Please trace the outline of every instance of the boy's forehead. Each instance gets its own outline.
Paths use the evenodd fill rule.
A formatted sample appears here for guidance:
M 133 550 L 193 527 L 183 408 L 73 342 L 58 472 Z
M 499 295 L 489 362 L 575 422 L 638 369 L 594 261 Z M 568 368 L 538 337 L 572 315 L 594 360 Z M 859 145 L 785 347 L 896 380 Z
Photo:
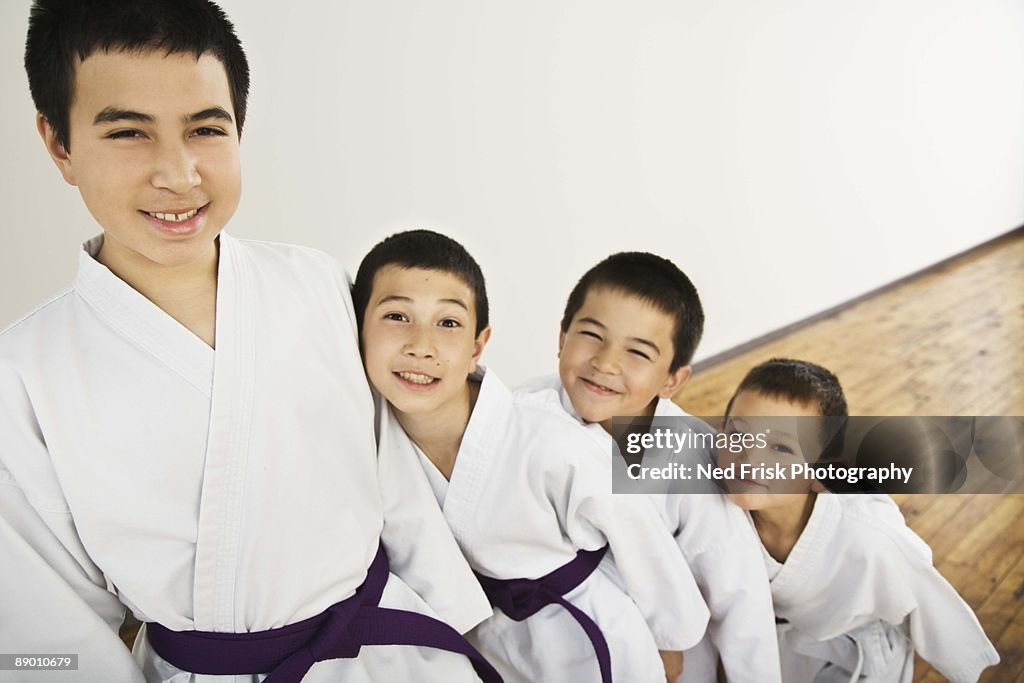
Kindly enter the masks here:
M 472 288 L 461 277 L 448 271 L 415 267 L 406 267 L 396 264 L 389 264 L 382 267 L 375 273 L 371 290 L 371 303 L 377 302 L 385 298 L 398 297 L 414 300 L 433 300 L 452 299 L 461 301 L 471 310 L 474 304 Z
M 641 297 L 623 290 L 603 285 L 597 285 L 589 289 L 579 310 L 575 315 L 574 321 L 579 321 L 584 318 L 594 320 L 607 327 L 615 327 L 624 332 L 629 331 L 630 335 L 646 338 L 661 336 L 672 339 L 676 321 L 675 316 Z
M 139 108 L 151 108 L 158 105 L 176 105 L 186 111 L 200 102 L 224 107 L 231 111 L 231 94 L 226 69 L 220 59 L 208 52 L 197 56 L 191 52 L 167 52 L 159 49 L 121 50 L 98 50 L 76 62 L 71 106 L 101 109 L 108 106 Z

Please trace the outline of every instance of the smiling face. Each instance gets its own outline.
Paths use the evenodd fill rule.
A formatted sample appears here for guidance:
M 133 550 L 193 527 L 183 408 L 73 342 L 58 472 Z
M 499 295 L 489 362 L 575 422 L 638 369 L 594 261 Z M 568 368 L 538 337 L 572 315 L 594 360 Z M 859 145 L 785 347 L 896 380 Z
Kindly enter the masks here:
M 237 208 L 241 189 L 238 136 L 231 112 L 233 108 L 225 69 L 219 60 L 211 55 L 169 54 L 158 51 L 130 52 L 97 52 L 78 64 L 70 115 L 70 151 L 61 147 L 48 123 L 40 116 L 37 123 L 50 153 L 66 181 L 78 187 L 85 204 L 106 235 L 100 260 L 113 269 L 161 266 L 182 267 L 215 256 L 214 240 Z
M 598 422 L 610 433 L 612 417 L 617 416 L 636 417 L 653 414 L 656 398 L 672 398 L 690 376 L 690 365 L 670 371 L 674 353 L 672 338 L 676 322 L 674 317 L 640 298 L 606 287 L 595 287 L 588 292 L 582 305 L 559 340 L 559 375 L 576 411 L 586 422 Z
M 364 314 L 361 334 L 365 367 L 370 381 L 400 416 L 436 416 L 441 419 L 467 405 L 469 394 L 467 376 L 474 370 L 491 331 L 487 327 L 478 335 L 474 334 L 476 322 L 472 289 L 459 278 L 446 272 L 388 265 L 377 271 L 373 279 L 369 300 Z
M 738 477 L 741 464 L 761 465 L 772 468 L 777 462 L 788 475 L 791 464 L 801 464 L 807 462 L 800 438 L 799 424 L 802 418 L 821 417 L 817 407 L 769 397 L 755 391 L 742 391 L 733 399 L 731 413 L 726 417 L 725 434 L 734 434 L 764 434 L 766 448 L 748 448 L 737 453 L 719 448 L 717 460 L 720 468 L 735 464 Z M 754 511 L 785 507 L 802 508 L 810 490 L 821 490 L 815 483 L 802 479 L 760 479 L 748 476 L 742 480 L 727 480 L 725 484 L 729 498 L 741 508 Z M 808 428 L 806 418 L 802 429 Z M 818 458 L 810 457 L 812 462 Z

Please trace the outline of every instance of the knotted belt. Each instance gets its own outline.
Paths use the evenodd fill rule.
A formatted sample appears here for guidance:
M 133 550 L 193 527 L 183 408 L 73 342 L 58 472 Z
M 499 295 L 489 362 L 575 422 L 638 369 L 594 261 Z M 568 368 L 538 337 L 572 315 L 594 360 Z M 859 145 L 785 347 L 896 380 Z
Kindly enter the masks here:
M 435 648 L 468 656 L 478 676 L 486 683 L 501 683 L 502 679 L 489 662 L 452 627 L 434 618 L 414 612 L 379 607 L 379 602 L 389 575 L 388 560 L 381 546 L 368 570 L 365 581 L 352 596 L 331 606 L 321 614 L 280 628 L 244 633 L 186 631 L 176 632 L 156 623 L 148 623 L 147 628 L 149 642 L 158 655 L 181 670 L 210 675 L 252 674 L 269 673 L 264 683 L 298 683 L 315 663 L 332 659 L 357 657 L 363 645 L 403 645 Z
M 612 683 L 611 659 L 607 643 L 599 627 L 588 615 L 567 600 L 563 596 L 581 584 L 597 567 L 608 549 L 607 545 L 601 549 L 593 551 L 580 550 L 574 559 L 546 575 L 536 579 L 497 579 L 477 573 L 477 577 L 492 605 L 499 608 L 512 620 L 521 621 L 531 616 L 547 605 L 558 604 L 567 610 L 581 626 L 593 645 L 599 665 L 602 683 Z

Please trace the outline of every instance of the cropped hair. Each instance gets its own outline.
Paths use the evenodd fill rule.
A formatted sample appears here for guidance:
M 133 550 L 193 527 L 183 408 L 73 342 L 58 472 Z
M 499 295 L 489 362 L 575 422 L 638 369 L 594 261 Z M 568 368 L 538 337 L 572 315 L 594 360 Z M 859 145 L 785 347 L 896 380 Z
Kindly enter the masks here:
M 620 252 L 610 256 L 591 268 L 579 280 L 568 297 L 561 323 L 562 332 L 567 332 L 575 316 L 582 307 L 588 293 L 597 288 L 606 288 L 639 298 L 674 318 L 672 371 L 690 363 L 703 333 L 704 313 L 697 290 L 687 275 L 668 259 L 646 252 Z
M 382 268 L 391 265 L 406 269 L 421 269 L 437 271 L 455 276 L 467 285 L 473 293 L 477 336 L 489 323 L 489 309 L 484 277 L 478 263 L 461 244 L 449 237 L 429 230 L 419 229 L 393 234 L 375 245 L 363 259 L 358 269 L 352 292 L 353 301 L 358 323 L 360 327 L 369 302 L 375 276 Z
M 773 358 L 756 366 L 747 373 L 728 402 L 725 415 L 731 416 L 734 400 L 742 391 L 752 391 L 772 399 L 779 399 L 803 405 L 813 405 L 823 418 L 835 418 L 823 420 L 819 432 L 824 449 L 821 454 L 821 460 L 836 459 L 842 454 L 848 408 L 843 390 L 836 375 L 822 366 L 806 361 L 783 358 Z
M 31 8 L 24 60 L 35 108 L 46 118 L 65 151 L 70 149 L 69 113 L 75 93 L 76 64 L 97 52 L 142 52 L 155 49 L 166 54 L 192 53 L 197 59 L 207 52 L 218 58 L 224 66 L 227 75 L 237 129 L 240 135 L 244 122 L 250 81 L 247 59 L 231 23 L 221 8 L 208 0 L 35 0 Z

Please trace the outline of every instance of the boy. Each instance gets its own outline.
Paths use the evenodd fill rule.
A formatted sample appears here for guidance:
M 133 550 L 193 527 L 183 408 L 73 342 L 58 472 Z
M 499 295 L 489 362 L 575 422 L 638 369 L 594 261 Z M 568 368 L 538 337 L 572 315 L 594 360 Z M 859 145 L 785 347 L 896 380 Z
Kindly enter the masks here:
M 521 390 L 528 393 L 553 387 L 559 391 L 562 407 L 603 444 L 606 456 L 616 447 L 611 435 L 612 417 L 667 419 L 687 416 L 671 399 L 691 376 L 690 362 L 703 330 L 703 313 L 697 291 L 684 273 L 668 260 L 649 253 L 627 252 L 612 255 L 585 273 L 568 297 L 559 338 L 559 376 L 536 379 Z M 741 511 L 719 494 L 658 494 L 652 494 L 712 613 L 708 634 L 695 649 L 686 652 L 685 682 L 711 682 L 716 681 L 719 655 L 729 681 L 779 681 L 778 656 L 766 577 L 758 562 L 758 544 Z
M 353 291 L 367 374 L 390 408 L 382 411 L 380 449 L 416 452 L 458 542 L 499 610 L 473 632 L 474 641 L 508 681 L 595 681 L 599 680 L 665 681 L 658 650 L 679 651 L 700 640 L 708 615 L 693 580 L 646 498 L 611 495 L 609 461 L 554 403 L 513 397 L 493 372 L 477 365 L 490 334 L 486 292 L 479 266 L 459 243 L 436 233 L 420 230 L 393 235 L 373 248 L 360 265 Z M 595 569 L 607 547 L 614 555 L 625 586 L 622 590 Z
M 932 565 L 930 548 L 906 525 L 897 505 L 885 494 L 826 494 L 820 482 L 763 480 L 727 481 L 730 499 L 748 512 L 763 546 L 778 625 L 783 681 L 798 683 L 817 681 L 866 681 L 911 683 L 915 650 L 952 682 L 976 681 L 984 668 L 1000 660 L 969 607 Z M 826 439 L 819 437 L 824 429 L 799 429 L 801 420 L 819 422 L 823 416 L 846 418 L 846 401 L 836 376 L 818 365 L 798 360 L 773 359 L 752 369 L 741 382 L 726 411 L 726 430 L 731 433 L 765 433 L 765 448 L 719 454 L 719 464 L 746 463 L 766 465 L 813 462 L 825 451 Z
M 346 280 L 329 257 L 308 249 L 233 239 L 222 231 L 240 200 L 238 146 L 249 82 L 246 58 L 222 10 L 204 0 L 155 0 L 132 2 L 39 0 L 32 9 L 25 59 L 42 139 L 65 180 L 76 187 L 104 234 L 85 243 L 72 285 L 0 335 L 0 582 L 8 588 L 0 602 L 0 642 L 7 653 L 78 654 L 77 671 L 45 673 L 46 680 L 131 681 L 207 680 L 206 674 L 244 675 L 230 680 L 255 680 L 272 670 L 276 681 L 321 680 L 474 680 L 467 644 L 453 629 L 425 615 L 436 614 L 465 632 L 491 612 L 422 481 L 407 476 L 408 463 L 375 456 L 372 401 L 358 355 L 356 330 Z M 145 625 L 136 642 L 135 660 L 116 636 L 127 606 Z M 359 646 L 440 643 L 457 654 L 427 648 Z M 425 630 L 413 638 L 395 619 L 415 622 Z M 18 680 L 40 681 L 38 672 L 5 672 Z

